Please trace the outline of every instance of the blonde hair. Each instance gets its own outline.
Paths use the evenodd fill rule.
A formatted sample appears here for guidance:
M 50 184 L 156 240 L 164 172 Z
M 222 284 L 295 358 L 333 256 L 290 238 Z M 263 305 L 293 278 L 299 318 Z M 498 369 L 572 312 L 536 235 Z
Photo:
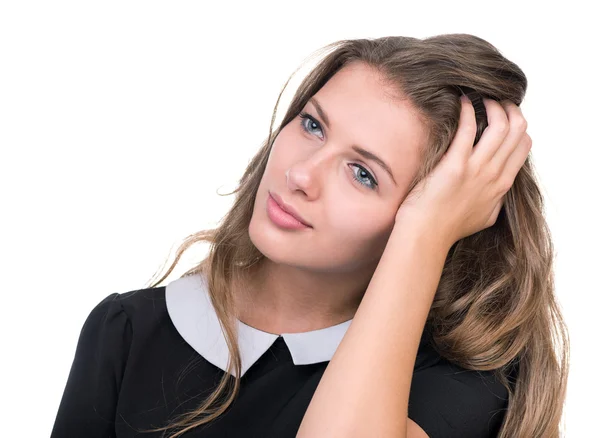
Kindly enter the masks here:
M 508 407 L 498 436 L 502 438 L 527 437 L 558 437 L 565 398 L 569 363 L 569 336 L 555 294 L 553 272 L 553 244 L 544 213 L 543 197 L 536 179 L 532 162 L 528 158 L 507 194 L 502 211 L 494 225 L 455 243 L 448 254 L 427 323 L 431 327 L 434 346 L 441 355 L 454 363 L 471 370 L 493 370 L 509 392 Z M 225 372 L 216 390 L 194 410 L 178 417 L 168 425 L 151 431 L 173 431 L 172 438 L 214 419 L 226 411 L 239 392 L 239 377 L 241 365 L 232 300 L 232 285 L 249 277 L 264 258 L 248 237 L 248 229 L 256 194 L 274 141 L 281 129 L 297 116 L 309 99 L 344 65 L 358 60 L 379 71 L 387 84 L 413 103 L 428 130 L 428 145 L 422 152 L 422 164 L 409 190 L 433 169 L 447 149 L 457 130 L 460 110 L 459 95 L 468 94 L 475 107 L 478 141 L 488 122 L 482 97 L 498 100 L 508 99 L 520 105 L 528 85 L 523 71 L 485 40 L 469 34 L 446 34 L 423 39 L 395 36 L 372 39 L 341 40 L 328 45 L 318 52 L 326 54 L 300 84 L 279 127 L 272 129 L 281 96 L 291 78 L 285 84 L 276 102 L 267 139 L 247 167 L 235 191 L 235 203 L 216 228 L 197 232 L 185 238 L 166 272 L 149 286 L 154 287 L 167 278 L 187 250 L 197 242 L 210 242 L 209 254 L 183 276 L 201 273 L 206 276 L 210 297 L 222 326 L 230 352 L 229 374 Z

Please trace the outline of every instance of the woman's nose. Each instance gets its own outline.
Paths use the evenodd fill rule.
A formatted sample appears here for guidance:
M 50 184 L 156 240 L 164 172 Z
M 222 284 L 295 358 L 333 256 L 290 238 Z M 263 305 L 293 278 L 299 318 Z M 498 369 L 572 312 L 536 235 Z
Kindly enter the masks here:
M 307 166 L 300 165 L 291 167 L 285 172 L 287 185 L 290 191 L 295 191 L 299 190 L 305 193 L 308 198 L 313 199 L 318 196 L 318 183 L 315 176 L 314 168 L 309 169 Z
M 331 144 L 327 147 L 323 147 L 303 159 L 297 161 L 288 168 L 285 174 L 288 188 L 292 191 L 299 190 L 303 191 L 309 198 L 314 199 L 319 196 L 321 189 L 328 174 L 336 165 L 339 156 L 337 151 Z

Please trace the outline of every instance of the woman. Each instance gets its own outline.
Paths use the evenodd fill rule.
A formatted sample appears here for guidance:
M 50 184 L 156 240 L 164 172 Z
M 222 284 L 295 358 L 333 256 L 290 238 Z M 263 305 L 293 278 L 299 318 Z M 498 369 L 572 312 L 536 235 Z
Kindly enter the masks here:
M 329 51 L 300 85 L 279 127 L 267 139 L 241 178 L 234 205 L 218 228 L 188 236 L 165 275 L 145 289 L 110 295 L 94 308 L 85 323 L 51 437 L 141 436 L 240 437 L 558 437 L 568 365 L 568 336 L 554 293 L 552 270 L 553 245 L 543 214 L 543 201 L 528 155 L 532 145 L 520 107 L 527 85 L 524 73 L 484 40 L 464 33 L 422 38 L 393 37 L 339 41 L 324 48 Z M 205 240 L 211 243 L 209 255 L 197 266 L 166 286 L 159 286 L 191 245 Z

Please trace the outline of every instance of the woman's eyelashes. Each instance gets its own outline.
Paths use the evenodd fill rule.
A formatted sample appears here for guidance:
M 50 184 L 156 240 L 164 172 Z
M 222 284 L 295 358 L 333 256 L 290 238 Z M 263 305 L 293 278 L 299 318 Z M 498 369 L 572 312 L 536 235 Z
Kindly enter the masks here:
M 372 175 L 361 165 L 352 163 L 349 166 L 359 170 L 362 175 L 358 177 L 354 170 L 352 170 L 352 176 L 354 180 L 361 185 L 373 190 L 377 188 L 378 184 Z M 306 112 L 302 112 L 299 114 L 300 120 L 300 124 L 303 130 L 309 134 L 314 136 L 314 131 L 321 131 L 320 139 L 322 139 L 323 134 L 324 134 L 320 123 L 316 119 Z M 360 178 L 365 178 L 370 182 L 365 182 Z
M 310 134 L 314 133 L 310 130 L 313 129 L 318 129 L 322 131 L 320 123 L 310 115 L 309 114 L 305 112 L 301 112 L 299 116 L 300 118 L 300 122 L 301 126 L 304 130 L 305 131 Z
M 367 178 L 370 182 L 370 184 L 367 184 L 361 180 L 357 176 L 354 170 L 352 172 L 353 179 L 362 185 L 370 189 L 374 190 L 377 188 L 378 184 L 367 170 L 361 166 L 357 164 L 352 164 L 352 163 L 348 165 L 358 169 L 360 174 L 361 173 L 366 175 L 359 177 L 363 178 Z

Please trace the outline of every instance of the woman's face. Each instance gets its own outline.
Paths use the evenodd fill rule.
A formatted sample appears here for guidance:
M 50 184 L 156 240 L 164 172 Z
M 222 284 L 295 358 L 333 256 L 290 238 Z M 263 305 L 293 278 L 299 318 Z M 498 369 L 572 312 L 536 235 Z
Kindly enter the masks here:
M 418 150 L 425 145 L 425 127 L 408 101 L 392 100 L 375 70 L 363 63 L 353 63 L 342 68 L 309 101 L 300 114 L 281 130 L 274 143 L 259 187 L 249 228 L 250 238 L 257 248 L 273 262 L 326 272 L 350 272 L 376 264 L 381 256 L 393 227 L 396 213 L 418 168 L 419 162 Z M 270 193 L 292 206 L 311 227 L 300 229 L 285 229 L 272 220 L 268 213 Z M 369 152 L 383 161 L 367 157 L 361 150 Z

